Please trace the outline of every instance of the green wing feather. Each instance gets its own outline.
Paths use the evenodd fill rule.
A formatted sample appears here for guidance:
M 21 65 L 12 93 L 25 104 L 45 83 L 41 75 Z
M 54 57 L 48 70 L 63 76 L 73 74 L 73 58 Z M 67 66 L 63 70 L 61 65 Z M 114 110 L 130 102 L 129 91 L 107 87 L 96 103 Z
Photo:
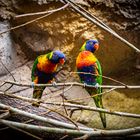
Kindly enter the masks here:
M 47 53 L 48 54 L 38 56 L 34 62 L 32 69 L 31 77 L 32 81 L 34 81 L 37 75 L 36 73 L 38 61 L 39 58 L 46 56 L 47 59 L 51 59 L 52 55 L 52 52 L 51 52 Z M 37 99 L 41 99 L 43 92 L 45 88 L 45 86 L 39 86 L 41 87 L 34 86 L 33 93 L 33 98 Z M 39 103 L 34 102 L 32 105 L 38 107 L 39 107 Z
M 34 62 L 32 70 L 31 77 L 32 81 L 36 80 L 35 79 L 35 71 L 37 67 L 38 62 L 38 58 L 36 58 L 36 60 Z
M 32 70 L 31 77 L 32 81 L 36 80 L 35 79 L 36 73 L 35 75 L 36 71 L 38 62 L 38 58 L 43 57 L 45 56 L 43 55 L 39 55 L 41 56 L 38 56 L 34 62 Z M 51 59 L 52 55 L 53 52 L 50 52 L 44 55 L 46 55 L 46 58 Z
M 97 59 L 96 64 L 97 64 L 97 68 L 96 66 L 99 76 L 96 77 L 96 82 L 100 85 L 102 85 L 102 71 L 101 66 L 99 61 Z M 98 93 L 97 91 L 98 94 L 102 92 L 102 88 L 98 88 Z
M 95 80 L 96 80 L 96 82 L 100 85 L 102 85 L 102 71 L 101 66 L 99 61 L 97 60 L 96 62 L 97 66 L 96 64 L 97 67 L 96 68 L 98 72 L 99 76 L 97 76 Z M 98 108 L 104 108 L 103 105 L 102 100 L 102 96 L 100 95 L 101 96 L 97 96 L 93 97 L 95 104 Z M 99 94 L 102 93 L 102 88 L 100 87 L 97 88 L 99 89 L 87 88 L 86 89 L 89 93 L 91 96 L 95 94 Z M 106 118 L 105 113 L 100 112 L 100 114 L 99 112 L 102 123 L 105 129 L 106 125 Z

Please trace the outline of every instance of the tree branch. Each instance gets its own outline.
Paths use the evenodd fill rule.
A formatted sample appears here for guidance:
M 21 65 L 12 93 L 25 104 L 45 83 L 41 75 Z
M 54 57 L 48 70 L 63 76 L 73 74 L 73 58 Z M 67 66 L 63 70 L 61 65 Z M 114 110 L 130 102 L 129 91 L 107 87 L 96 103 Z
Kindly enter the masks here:
M 100 136 L 104 137 L 105 136 L 125 136 L 135 134 L 139 134 L 140 132 L 140 127 L 136 127 L 127 129 L 115 130 L 97 130 L 89 131 L 77 130 L 73 130 L 61 128 L 55 128 L 51 127 L 39 126 L 34 125 L 26 124 L 15 122 L 5 120 L 1 119 L 0 118 L 0 122 L 6 125 L 9 125 L 20 128 L 20 129 L 29 130 L 33 130 L 39 132 L 45 132 L 52 133 L 65 134 L 78 136 L 87 134 L 87 135 L 91 137 L 93 136 L 95 137 Z
M 79 105 L 75 104 L 65 103 L 64 104 L 60 102 L 59 103 L 55 102 L 51 103 L 53 102 L 48 103 L 50 102 L 45 102 L 42 100 L 33 99 L 25 97 L 14 95 L 6 93 L 3 93 L 3 94 L 13 98 L 15 98 L 25 101 L 32 103 L 34 102 L 38 102 L 47 104 L 56 105 L 60 106 L 65 105 L 65 106 L 77 108 L 87 110 L 99 112 L 103 112 L 108 114 L 120 116 L 129 117 L 136 118 L 140 118 L 140 114 L 135 114 L 122 112 L 114 111 L 109 110 L 95 107 L 87 106 Z M 46 108 L 46 106 L 42 104 L 42 106 L 41 104 L 39 105 L 43 107 Z M 6 109 L 8 108 L 4 108 L 2 109 Z M 1 103 L 0 106 L 1 108 Z
M 32 118 L 32 119 L 46 123 L 48 123 L 52 125 L 61 127 L 73 129 L 77 129 L 77 128 L 75 125 L 68 123 L 58 121 L 47 117 L 44 117 L 34 114 L 24 111 L 18 109 L 10 106 L 5 105 L 0 103 L 0 108 L 5 109 L 9 109 L 10 112 L 11 110 L 11 112 L 19 114 L 26 117 Z M 79 129 L 82 130 L 91 131 L 94 129 L 90 128 L 81 126 L 78 126 Z
M 45 14 L 52 13 L 62 10 L 68 6 L 70 4 L 66 4 L 66 5 L 60 8 L 52 10 L 39 12 L 34 13 L 30 13 L 19 15 L 17 15 L 13 18 L 18 18 L 30 16 L 42 15 Z
M 11 128 L 21 132 L 34 138 L 38 140 L 43 140 L 43 139 L 37 136 L 26 131 L 21 129 L 22 128 L 17 128 L 16 126 L 10 125 L 11 124 L 1 122 L 1 119 L 0 122 Z M 11 122 L 12 122 L 12 121 L 11 120 Z
M 123 112 L 113 111 L 105 109 L 95 107 L 87 106 L 80 105 L 76 104 L 65 103 L 65 106 L 77 108 L 85 110 L 94 111 L 98 112 L 102 112 L 113 115 L 121 116 L 125 117 L 140 118 L 140 114 L 135 114 Z M 46 104 L 57 105 L 63 105 L 63 103 L 51 103 L 47 102 Z
M 11 116 L 9 115 L 11 115 L 9 111 L 6 112 L 1 114 L 0 115 L 0 119 L 5 119 L 9 117 Z
M 42 16 L 34 19 L 23 24 L 13 27 L 12 27 L 9 29 L 5 31 L 1 32 L 0 31 L 0 35 L 1 35 L 8 32 L 16 29 L 27 25 L 39 20 L 44 18 L 54 13 L 55 12 L 59 11 L 67 7 L 69 4 L 68 4 L 64 5 L 64 6 L 54 10 L 51 12 L 49 12 L 49 13 Z
M 91 22 L 100 27 L 104 30 L 108 32 L 113 35 L 121 41 L 128 45 L 129 47 L 133 48 L 136 52 L 140 53 L 140 50 L 132 44 L 123 38 L 114 31 L 106 26 L 103 26 L 105 25 L 101 23 L 90 14 L 90 15 L 89 17 L 89 13 L 88 13 L 84 11 L 76 4 L 71 0 L 63 0 L 67 3 L 69 3 L 72 8 L 73 9 L 81 15 L 87 19 Z
M 125 86 L 121 85 L 100 85 L 98 86 L 104 88 L 108 89 L 112 88 L 121 89 L 140 89 L 140 85 L 129 85 Z M 68 82 L 66 83 L 56 83 L 56 86 L 65 86 L 63 85 L 68 86 L 74 85 L 73 86 L 75 85 L 76 86 L 88 87 L 92 87 L 95 88 L 95 86 L 91 85 L 86 85 L 81 83 L 75 82 Z M 13 84 L 14 85 L 19 86 L 32 87 L 32 84 L 25 84 L 27 83 L 24 84 L 16 82 L 10 81 L 5 81 L 5 83 Z M 51 84 L 34 84 L 34 86 L 40 87 L 41 86 L 52 87 L 55 85 Z M 4 84 L 3 82 L 2 85 Z M 1 84 L 0 86 L 1 88 Z

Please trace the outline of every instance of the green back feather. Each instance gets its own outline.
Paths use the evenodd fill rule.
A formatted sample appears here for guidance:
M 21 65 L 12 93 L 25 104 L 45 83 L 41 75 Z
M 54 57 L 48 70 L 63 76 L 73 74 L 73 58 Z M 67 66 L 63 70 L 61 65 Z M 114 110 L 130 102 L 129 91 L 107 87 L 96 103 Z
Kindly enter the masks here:
M 36 80 L 35 79 L 35 71 L 37 67 L 38 61 L 38 56 L 34 62 L 32 70 L 31 77 L 32 81 Z
M 85 42 L 80 49 L 80 51 L 85 51 L 86 42 Z
M 97 83 L 99 83 L 101 86 L 102 82 L 102 71 L 101 66 L 99 61 L 97 60 L 96 62 L 98 69 L 97 68 L 99 75 L 99 77 L 98 75 L 96 79 Z
M 38 56 L 34 62 L 32 69 L 31 78 L 33 82 L 35 79 L 35 70 L 37 69 L 38 59 L 38 58 L 43 57 L 46 55 L 46 58 L 51 59 L 53 54 L 53 52 L 51 52 L 47 53 L 48 54 Z

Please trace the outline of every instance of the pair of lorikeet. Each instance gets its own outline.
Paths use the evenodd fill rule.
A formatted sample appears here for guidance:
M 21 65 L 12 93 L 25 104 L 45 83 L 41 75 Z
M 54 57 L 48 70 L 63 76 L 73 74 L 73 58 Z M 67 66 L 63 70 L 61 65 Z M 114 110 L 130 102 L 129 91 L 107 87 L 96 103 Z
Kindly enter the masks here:
M 99 86 L 97 85 L 102 85 L 102 73 L 101 66 L 97 58 L 95 57 L 94 52 L 99 49 L 99 44 L 97 40 L 96 39 L 92 39 L 85 42 L 81 48 L 80 51 L 79 55 L 77 56 L 76 63 L 77 71 L 79 76 L 82 83 L 95 86 L 95 88 L 86 87 L 86 89 L 91 96 L 93 95 L 102 93 L 102 88 Z M 61 64 L 63 65 L 66 59 L 64 54 L 60 51 L 53 51 L 49 53 L 44 55 L 38 56 L 35 61 L 32 70 L 32 82 L 34 82 L 36 84 L 43 84 L 50 83 L 53 79 L 57 73 L 57 69 L 59 64 Z M 33 98 L 40 99 L 42 96 L 43 91 L 45 88 L 45 86 L 41 86 L 41 87 L 34 86 L 33 97 Z M 102 98 L 101 95 L 93 97 L 96 106 L 100 108 L 103 108 Z M 105 113 L 99 112 L 100 116 L 103 126 L 106 127 L 106 120 Z M 39 106 L 39 104 L 33 103 L 33 105 L 38 106 Z

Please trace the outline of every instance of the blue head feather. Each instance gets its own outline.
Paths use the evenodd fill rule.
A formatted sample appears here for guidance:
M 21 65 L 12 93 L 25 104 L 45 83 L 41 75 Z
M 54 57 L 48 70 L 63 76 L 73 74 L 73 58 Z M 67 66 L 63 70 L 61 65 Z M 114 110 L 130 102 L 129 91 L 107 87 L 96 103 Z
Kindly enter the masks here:
M 99 45 L 98 41 L 94 39 L 90 40 L 89 40 L 85 42 L 81 49 L 81 51 L 88 50 L 86 51 L 91 51 L 93 53 L 98 49 L 94 46 L 97 46 L 94 44 L 98 44 Z
M 64 54 L 65 53 L 61 53 L 63 52 L 56 50 L 58 51 L 54 51 L 52 54 L 52 56 L 50 60 L 54 63 L 59 63 L 60 59 L 62 59 L 66 60 L 66 58 Z

